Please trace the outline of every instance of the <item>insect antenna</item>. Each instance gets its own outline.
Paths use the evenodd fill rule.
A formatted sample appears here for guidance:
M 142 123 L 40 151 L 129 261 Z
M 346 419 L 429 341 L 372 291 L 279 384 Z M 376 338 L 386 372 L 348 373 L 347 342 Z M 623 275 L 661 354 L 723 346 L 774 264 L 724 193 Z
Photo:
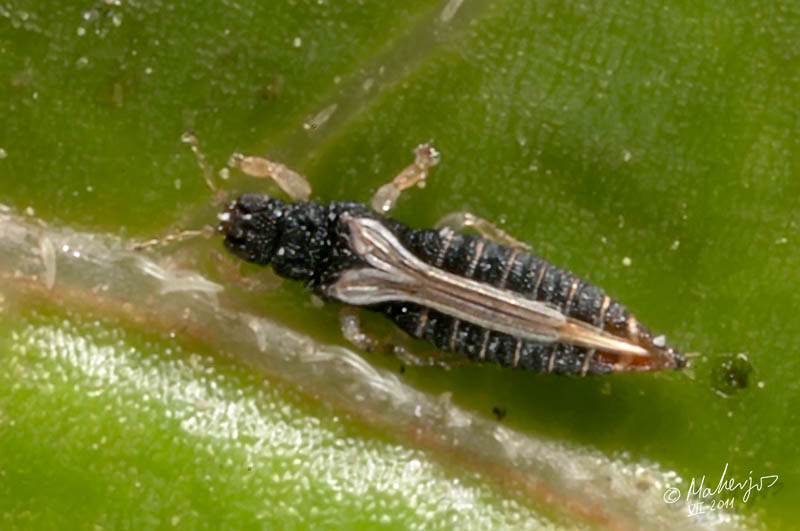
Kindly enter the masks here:
M 198 237 L 202 237 L 206 239 L 210 239 L 215 235 L 216 231 L 214 227 L 209 225 L 205 225 L 200 229 L 188 229 L 168 234 L 160 238 L 155 238 L 148 240 L 133 243 L 129 248 L 134 251 L 140 251 L 156 247 L 163 247 L 175 244 Z
M 681 373 L 682 373 L 691 380 L 695 380 L 696 376 L 695 370 L 696 368 L 696 360 L 701 357 L 702 354 L 699 352 L 686 352 L 683 354 L 686 359 L 686 363 L 685 368 L 681 369 Z
M 214 168 L 208 161 L 206 156 L 200 148 L 196 135 L 191 131 L 185 131 L 181 137 L 181 141 L 189 146 L 195 157 L 197 164 L 201 171 L 205 182 L 212 193 L 212 204 L 218 206 L 228 201 L 227 193 L 216 185 L 214 181 Z M 186 229 L 170 233 L 159 238 L 155 238 L 144 241 L 134 242 L 129 248 L 134 251 L 140 251 L 156 247 L 165 247 L 199 237 L 209 239 L 215 235 L 217 229 L 210 225 L 205 225 L 199 229 Z M 221 178 L 227 179 L 227 168 L 223 168 L 220 172 Z
M 207 157 L 200 148 L 198 140 L 194 132 L 190 130 L 183 133 L 181 137 L 181 141 L 189 146 L 196 159 L 196 162 L 202 173 L 203 178 L 213 195 L 212 201 L 214 205 L 218 206 L 228 201 L 228 194 L 217 186 L 214 179 L 214 169 L 213 165 L 209 163 Z M 228 168 L 222 168 L 219 172 L 220 179 L 227 180 L 229 171 Z

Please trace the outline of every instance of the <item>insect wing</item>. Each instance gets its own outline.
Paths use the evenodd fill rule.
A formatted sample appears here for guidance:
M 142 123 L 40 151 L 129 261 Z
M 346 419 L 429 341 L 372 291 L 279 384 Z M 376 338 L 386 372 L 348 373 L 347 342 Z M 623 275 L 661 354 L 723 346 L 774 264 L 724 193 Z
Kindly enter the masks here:
M 491 299 L 478 303 L 460 296 L 459 290 L 453 290 L 448 286 L 439 285 L 437 281 L 429 281 L 417 282 L 415 278 L 408 282 L 397 282 L 397 278 L 386 272 L 370 268 L 347 270 L 331 288 L 330 294 L 347 304 L 368 305 L 393 301 L 412 302 L 489 329 L 519 336 L 531 340 L 545 342 L 552 342 L 558 339 L 558 330 L 546 323 L 537 323 L 527 318 L 527 313 L 513 306 L 505 306 L 516 311 L 512 314 L 506 313 L 493 306 Z M 526 326 L 520 330 L 519 324 L 524 321 Z
M 449 273 L 423 262 L 404 247 L 390 230 L 376 219 L 349 217 L 347 221 L 351 231 L 351 244 L 355 252 L 373 268 L 348 269 L 330 289 L 330 294 L 345 303 L 362 305 L 391 301 L 413 302 L 483 327 L 536 341 L 551 342 L 558 339 L 558 329 L 566 323 L 566 318 L 561 312 L 543 303 L 524 298 L 518 294 Z
M 346 270 L 328 290 L 331 296 L 349 304 L 366 305 L 392 301 L 412 302 L 485 328 L 528 340 L 542 342 L 562 342 L 622 355 L 650 356 L 645 349 L 623 338 L 615 336 L 588 323 L 568 317 L 548 304 L 526 298 L 518 293 L 498 288 L 447 272 L 423 262 L 403 246 L 392 232 L 378 220 L 345 216 L 344 221 L 349 225 L 352 249 L 372 267 Z

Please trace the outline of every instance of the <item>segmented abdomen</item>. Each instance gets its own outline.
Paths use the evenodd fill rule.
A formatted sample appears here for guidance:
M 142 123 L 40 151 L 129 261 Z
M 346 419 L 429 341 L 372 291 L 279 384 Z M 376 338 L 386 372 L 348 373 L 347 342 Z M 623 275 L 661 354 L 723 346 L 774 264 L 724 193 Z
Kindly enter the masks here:
M 610 298 L 600 289 L 534 255 L 475 236 L 458 234 L 445 230 L 413 230 L 389 225 L 408 248 L 424 261 L 452 273 L 516 292 L 534 300 L 550 303 L 564 314 L 615 333 L 622 333 L 629 315 L 623 306 Z M 484 361 L 542 372 L 577 374 L 612 372 L 612 364 L 595 355 L 591 349 L 560 343 L 540 343 L 522 340 L 503 333 L 492 331 L 415 304 L 395 302 L 383 305 L 381 310 L 399 326 L 414 337 L 426 339 L 442 350 L 458 352 L 476 361 Z

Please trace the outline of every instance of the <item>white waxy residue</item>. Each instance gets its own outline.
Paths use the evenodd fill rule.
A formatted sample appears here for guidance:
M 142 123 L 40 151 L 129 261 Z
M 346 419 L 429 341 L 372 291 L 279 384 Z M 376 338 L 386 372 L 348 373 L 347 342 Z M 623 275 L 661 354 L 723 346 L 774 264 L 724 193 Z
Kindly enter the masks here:
M 39 239 L 39 249 L 44 269 L 44 273 L 43 280 L 48 290 L 52 289 L 55 283 L 56 269 L 56 250 L 51 240 L 48 237 L 44 236 Z
M 335 112 L 338 106 L 335 102 L 323 109 L 318 113 L 311 118 L 308 122 L 304 123 L 303 127 L 307 130 L 314 130 L 320 127 L 326 123 Z
M 449 0 L 445 6 L 440 14 L 440 19 L 443 23 L 447 23 L 454 17 L 461 6 L 464 0 Z
M 200 275 L 191 271 L 167 269 L 155 263 L 139 258 L 139 263 L 141 271 L 147 275 L 156 279 L 161 282 L 159 293 L 164 294 L 182 292 L 194 292 L 205 293 L 213 295 L 222 291 L 224 287 L 214 282 L 206 279 Z

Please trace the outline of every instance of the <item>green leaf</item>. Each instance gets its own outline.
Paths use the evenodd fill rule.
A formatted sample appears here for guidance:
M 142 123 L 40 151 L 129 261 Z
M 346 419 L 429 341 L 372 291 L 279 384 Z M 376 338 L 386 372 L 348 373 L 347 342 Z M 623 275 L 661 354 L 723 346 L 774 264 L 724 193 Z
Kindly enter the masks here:
M 800 459 L 797 450 L 800 392 L 799 268 L 800 158 L 800 10 L 788 0 L 763 5 L 523 2 L 181 2 L 99 2 L 86 5 L 11 1 L 0 5 L 0 201 L 0 334 L 0 516 L 11 527 L 281 526 L 493 527 L 544 524 L 643 525 L 651 514 L 667 526 L 714 524 L 789 527 L 799 518 Z M 302 287 L 286 284 L 249 294 L 208 259 L 220 243 L 199 241 L 162 252 L 152 264 L 201 272 L 225 288 L 217 306 L 199 298 L 191 316 L 167 312 L 170 300 L 120 248 L 120 241 L 91 234 L 144 239 L 213 222 L 216 207 L 182 134 L 193 129 L 209 164 L 220 169 L 233 151 L 264 154 L 309 176 L 315 200 L 365 200 L 411 160 L 411 148 L 430 139 L 443 154 L 425 189 L 406 192 L 392 216 L 414 227 L 428 227 L 447 212 L 465 209 L 496 222 L 549 260 L 603 287 L 679 349 L 696 354 L 692 374 L 635 374 L 577 379 L 474 366 L 447 371 L 418 367 L 389 378 L 399 362 L 378 354 L 360 353 L 380 378 L 423 391 L 414 404 L 452 392 L 440 412 L 466 414 L 472 426 L 493 430 L 492 408 L 505 409 L 509 437 L 572 457 L 592 485 L 609 476 L 607 497 L 564 480 L 576 470 L 555 458 L 550 472 L 521 467 L 523 482 L 504 481 L 513 457 L 476 462 L 486 442 L 470 430 L 463 449 L 412 434 L 412 411 L 352 406 L 339 371 L 319 390 L 300 383 L 292 364 L 264 355 L 207 310 L 265 316 L 281 325 L 266 341 L 268 351 L 289 338 L 342 345 L 335 305 L 319 308 Z M 663 503 L 665 483 L 675 472 L 684 499 L 692 477 L 714 490 L 727 463 L 726 477 L 739 482 L 777 474 L 779 482 L 743 500 L 743 490 L 718 494 L 716 500 L 735 499 L 733 507 L 688 518 L 688 506 Z M 38 253 L 60 237 L 81 247 L 56 248 L 55 286 L 45 290 Z M 236 175 L 219 186 L 230 192 L 265 188 Z M 629 492 L 612 486 L 621 477 L 635 477 L 640 489 Z M 426 435 L 437 429 L 426 413 L 420 421 Z M 101 277 L 119 304 L 97 289 Z M 275 282 L 249 269 L 255 284 Z M 391 333 L 380 317 L 365 323 Z

